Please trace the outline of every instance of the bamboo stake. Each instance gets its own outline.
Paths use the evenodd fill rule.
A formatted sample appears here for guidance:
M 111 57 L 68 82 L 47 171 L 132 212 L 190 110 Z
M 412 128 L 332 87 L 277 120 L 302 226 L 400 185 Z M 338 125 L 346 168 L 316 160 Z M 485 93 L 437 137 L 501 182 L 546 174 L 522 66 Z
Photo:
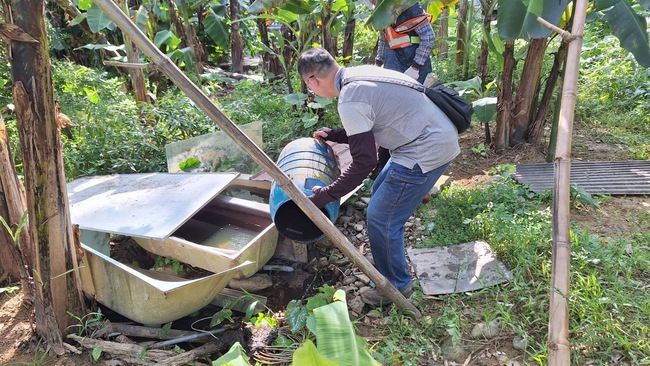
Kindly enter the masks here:
M 420 320 L 422 315 L 419 310 L 402 295 L 364 256 L 360 254 L 341 232 L 333 224 L 307 197 L 253 141 L 236 125 L 226 116 L 219 109 L 168 57 L 164 55 L 116 5 L 110 0 L 94 0 L 100 9 L 164 72 L 190 99 L 262 167 L 266 170 L 275 181 L 301 209 L 330 239 L 335 245 L 375 283 L 378 289 L 410 316 Z
M 576 95 L 577 81 L 587 5 L 587 0 L 576 0 L 574 18 L 572 28 L 572 37 L 563 36 L 564 41 L 569 42 L 559 121 L 558 136 L 554 165 L 553 233 L 553 245 L 552 270 L 549 310 L 548 346 L 549 352 L 549 366 L 570 366 L 569 315 L 567 297 L 569 293 L 571 248 L 570 247 L 570 195 L 571 145 Z

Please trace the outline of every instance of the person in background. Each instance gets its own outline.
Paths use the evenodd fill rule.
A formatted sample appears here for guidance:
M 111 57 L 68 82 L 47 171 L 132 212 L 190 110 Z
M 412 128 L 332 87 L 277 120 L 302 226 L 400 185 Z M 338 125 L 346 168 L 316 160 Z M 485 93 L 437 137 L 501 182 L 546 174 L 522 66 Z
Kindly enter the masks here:
M 460 151 L 457 130 L 447 116 L 423 93 L 409 87 L 392 83 L 358 80 L 347 83 L 346 78 L 355 76 L 360 77 L 373 75 L 405 80 L 411 79 L 403 73 L 370 65 L 351 67 L 340 66 L 328 52 L 321 48 L 312 48 L 301 54 L 297 66 L 298 72 L 309 89 L 319 96 L 327 98 L 338 98 L 338 111 L 343 127 L 335 129 L 324 127 L 314 132 L 313 137 L 320 139 L 349 144 L 352 162 L 335 181 L 325 187 L 314 187 L 309 199 L 320 208 L 352 191 L 373 171 L 377 164 L 377 145 L 388 148 L 392 155 L 388 163 L 376 178 L 371 188 L 372 196 L 367 209 L 367 224 L 371 250 L 376 268 L 405 296 L 409 297 L 413 291 L 413 285 L 406 259 L 404 244 L 404 225 L 423 199 Z M 362 300 L 369 305 L 389 304 L 390 300 L 378 290 L 373 289 L 362 294 Z
M 395 22 L 380 32 L 379 37 L 375 65 L 402 72 L 423 84 L 427 76 L 432 70 L 430 55 L 435 43 L 435 34 L 431 25 L 431 16 L 424 11 L 420 4 L 417 3 L 409 7 L 396 9 L 397 16 Z M 373 5 L 377 0 L 369 0 Z
M 423 84 L 427 76 L 432 70 L 430 55 L 435 43 L 435 34 L 430 22 L 431 16 L 426 13 L 418 2 L 409 7 L 396 8 L 397 16 L 395 22 L 383 30 L 379 32 L 379 37 L 375 65 L 402 72 Z M 390 157 L 389 151 L 381 145 L 378 149 L 379 160 L 376 172 L 381 171 Z M 373 5 L 377 0 L 369 0 Z

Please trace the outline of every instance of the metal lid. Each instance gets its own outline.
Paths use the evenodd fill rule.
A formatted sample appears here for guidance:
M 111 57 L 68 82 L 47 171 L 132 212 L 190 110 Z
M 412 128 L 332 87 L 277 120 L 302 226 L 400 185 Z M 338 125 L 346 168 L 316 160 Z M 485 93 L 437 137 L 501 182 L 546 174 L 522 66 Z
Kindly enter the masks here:
M 237 177 L 240 173 L 145 173 L 87 177 L 80 178 L 67 184 L 71 221 L 82 229 L 146 238 L 163 239 L 168 237 L 212 200 Z

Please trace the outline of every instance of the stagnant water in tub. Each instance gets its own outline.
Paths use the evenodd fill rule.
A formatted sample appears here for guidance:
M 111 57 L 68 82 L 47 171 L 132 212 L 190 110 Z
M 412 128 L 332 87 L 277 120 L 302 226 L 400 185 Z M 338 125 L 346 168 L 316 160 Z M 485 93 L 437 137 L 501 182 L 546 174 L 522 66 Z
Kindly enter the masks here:
M 260 232 L 228 223 L 210 223 L 200 220 L 191 219 L 177 231 L 174 236 L 199 244 L 216 248 L 239 251 L 252 241 Z
M 217 248 L 239 251 L 252 241 L 258 233 L 255 231 L 230 224 L 226 224 L 219 228 L 210 236 L 199 244 Z

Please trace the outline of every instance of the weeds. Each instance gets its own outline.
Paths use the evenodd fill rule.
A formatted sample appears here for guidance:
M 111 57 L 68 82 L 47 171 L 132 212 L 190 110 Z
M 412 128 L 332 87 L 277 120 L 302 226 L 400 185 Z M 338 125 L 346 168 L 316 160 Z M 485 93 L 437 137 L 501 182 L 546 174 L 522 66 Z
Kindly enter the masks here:
M 102 323 L 103 315 L 100 308 L 95 312 L 91 312 L 80 317 L 72 313 L 68 312 L 68 315 L 77 321 L 77 323 L 69 326 L 68 328 L 76 329 L 76 334 L 79 336 L 88 336 L 92 338 L 97 327 Z

